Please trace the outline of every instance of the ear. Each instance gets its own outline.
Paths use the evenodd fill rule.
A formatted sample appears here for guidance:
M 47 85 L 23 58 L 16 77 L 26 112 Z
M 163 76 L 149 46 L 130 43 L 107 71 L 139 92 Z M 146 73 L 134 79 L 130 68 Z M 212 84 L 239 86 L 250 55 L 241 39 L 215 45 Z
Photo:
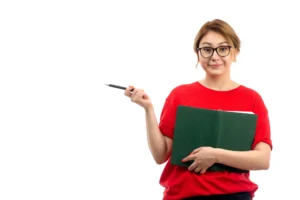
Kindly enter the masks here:
M 195 67 L 196 69 L 199 64 L 200 60 L 199 61 L 199 56 L 200 55 L 196 54 L 197 58 L 197 62 Z
M 237 59 L 238 53 L 235 48 L 234 50 L 233 48 L 232 58 L 234 63 L 235 61 L 236 63 Z

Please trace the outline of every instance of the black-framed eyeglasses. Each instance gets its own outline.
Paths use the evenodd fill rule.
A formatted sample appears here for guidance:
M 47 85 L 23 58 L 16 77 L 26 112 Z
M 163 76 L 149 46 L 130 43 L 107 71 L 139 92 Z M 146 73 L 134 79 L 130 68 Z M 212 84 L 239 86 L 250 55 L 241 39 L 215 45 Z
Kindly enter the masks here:
M 230 51 L 230 48 L 231 50 L 232 46 L 220 46 L 216 48 L 208 47 L 197 48 L 197 49 L 200 53 L 202 57 L 207 58 L 212 56 L 215 50 L 220 57 L 225 57 L 229 55 Z

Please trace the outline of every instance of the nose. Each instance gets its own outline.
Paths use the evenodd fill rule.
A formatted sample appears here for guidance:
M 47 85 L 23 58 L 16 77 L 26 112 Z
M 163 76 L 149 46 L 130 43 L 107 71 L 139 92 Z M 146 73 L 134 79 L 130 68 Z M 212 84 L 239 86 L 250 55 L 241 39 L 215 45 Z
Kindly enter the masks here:
M 213 52 L 213 53 L 211 57 L 211 59 L 216 60 L 220 58 L 218 54 L 217 53 L 216 48 Z

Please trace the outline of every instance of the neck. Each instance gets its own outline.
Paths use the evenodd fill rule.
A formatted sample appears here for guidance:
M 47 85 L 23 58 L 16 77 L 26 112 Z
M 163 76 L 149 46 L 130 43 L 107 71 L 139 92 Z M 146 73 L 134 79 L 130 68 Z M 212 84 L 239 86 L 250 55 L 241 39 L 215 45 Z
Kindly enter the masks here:
M 206 75 L 204 79 L 200 81 L 204 86 L 214 90 L 223 91 L 230 90 L 235 88 L 238 87 L 238 84 L 232 80 L 231 79 L 229 75 L 218 76 L 212 77 L 208 75 Z

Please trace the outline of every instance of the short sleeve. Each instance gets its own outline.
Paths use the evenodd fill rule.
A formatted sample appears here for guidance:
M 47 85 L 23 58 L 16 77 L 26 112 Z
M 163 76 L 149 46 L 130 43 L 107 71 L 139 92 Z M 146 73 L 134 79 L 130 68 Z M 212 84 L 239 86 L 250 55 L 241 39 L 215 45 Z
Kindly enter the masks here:
M 273 147 L 271 137 L 271 133 L 269 116 L 268 109 L 267 109 L 263 100 L 261 96 L 257 93 L 255 93 L 254 101 L 254 105 L 253 109 L 254 113 L 258 115 L 256 131 L 254 140 L 252 145 L 252 149 L 254 149 L 256 145 L 260 142 L 263 142 L 270 145 L 271 149 L 273 149 Z
M 173 139 L 174 134 L 174 130 L 176 118 L 176 105 L 175 101 L 174 96 L 171 92 L 167 98 L 166 98 L 160 117 L 159 128 L 162 134 L 172 139 Z

